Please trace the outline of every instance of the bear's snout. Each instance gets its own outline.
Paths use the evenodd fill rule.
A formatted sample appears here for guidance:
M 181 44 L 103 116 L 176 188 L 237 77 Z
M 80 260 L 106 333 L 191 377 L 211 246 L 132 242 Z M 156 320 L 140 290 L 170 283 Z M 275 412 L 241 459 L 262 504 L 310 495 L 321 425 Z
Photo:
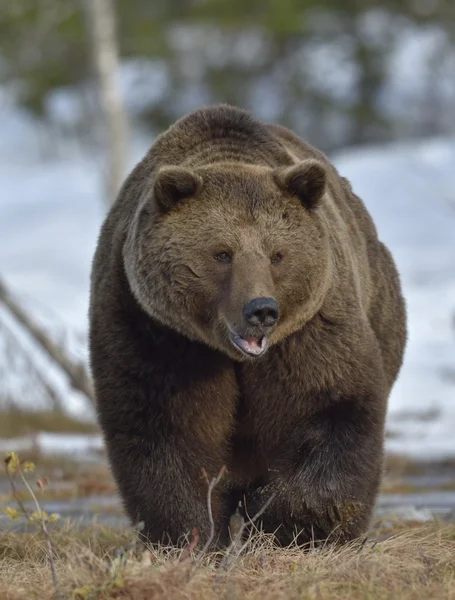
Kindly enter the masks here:
M 277 303 L 274 298 L 268 297 L 259 297 L 250 301 L 244 306 L 243 311 L 244 316 L 248 324 L 254 326 L 259 326 L 263 328 L 271 327 L 275 325 L 279 317 L 279 308 Z

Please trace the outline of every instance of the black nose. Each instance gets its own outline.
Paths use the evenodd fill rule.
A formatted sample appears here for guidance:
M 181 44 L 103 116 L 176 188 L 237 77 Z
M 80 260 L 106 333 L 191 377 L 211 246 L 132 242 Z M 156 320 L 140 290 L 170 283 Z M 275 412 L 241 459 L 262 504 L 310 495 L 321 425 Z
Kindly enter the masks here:
M 250 325 L 270 327 L 274 325 L 278 319 L 279 315 L 279 310 L 277 302 L 272 298 L 260 297 L 252 300 L 245 305 L 243 311 L 246 320 Z

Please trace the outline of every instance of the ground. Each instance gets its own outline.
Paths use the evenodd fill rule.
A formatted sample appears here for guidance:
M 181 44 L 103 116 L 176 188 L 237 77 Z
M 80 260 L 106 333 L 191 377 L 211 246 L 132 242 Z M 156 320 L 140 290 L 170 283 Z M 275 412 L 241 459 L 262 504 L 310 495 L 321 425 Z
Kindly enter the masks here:
M 58 593 L 53 584 L 46 540 L 36 522 L 27 523 L 23 518 L 10 520 L 6 508 L 18 508 L 17 500 L 12 493 L 5 469 L 0 477 L 0 600 L 49 600 L 57 598 L 77 600 L 107 600 L 121 598 L 134 600 L 277 599 L 351 600 L 364 599 L 455 599 L 455 512 L 443 509 L 445 500 L 454 507 L 455 465 L 450 461 L 443 463 L 420 463 L 397 457 L 389 457 L 376 519 L 369 537 L 339 549 L 327 545 L 322 548 L 310 548 L 305 552 L 298 548 L 280 549 L 273 547 L 269 537 L 259 534 L 245 545 L 235 544 L 223 554 L 215 555 L 204 552 L 194 536 L 184 551 L 171 549 L 147 550 L 137 540 L 137 535 L 123 516 L 113 482 L 102 454 L 89 460 L 73 461 L 68 458 L 44 457 L 29 452 L 20 458 L 36 461 L 36 471 L 25 474 L 41 506 L 47 513 L 60 512 L 62 518 L 48 526 L 52 543 Z M 29 493 L 19 481 L 16 493 L 30 511 L 35 509 Z M 34 481 L 50 477 L 50 483 L 41 493 Z M 429 506 L 424 498 L 435 497 L 433 512 L 418 505 Z
M 438 524 L 423 526 L 402 523 L 395 531 L 378 526 L 372 538 L 364 543 L 356 543 L 338 550 L 330 547 L 303 552 L 299 549 L 275 549 L 268 538 L 258 536 L 239 556 L 233 552 L 229 560 L 224 556 L 190 554 L 163 549 L 150 552 L 132 548 L 133 532 L 119 531 L 94 525 L 76 533 L 69 525 L 56 529 L 53 534 L 56 573 L 60 597 L 77 600 L 126 598 L 133 600 L 186 599 L 300 599 L 349 600 L 364 599 L 455 599 L 455 526 Z M 0 600 L 46 600 L 57 597 L 52 581 L 44 544 L 39 535 L 5 533 L 0 535 Z

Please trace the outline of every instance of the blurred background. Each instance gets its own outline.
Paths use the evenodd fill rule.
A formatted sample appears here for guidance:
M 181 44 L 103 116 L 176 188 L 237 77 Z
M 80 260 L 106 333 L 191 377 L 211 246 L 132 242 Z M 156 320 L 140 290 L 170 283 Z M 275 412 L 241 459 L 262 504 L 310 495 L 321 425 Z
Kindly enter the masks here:
M 42 453 L 80 454 L 102 449 L 94 422 L 93 397 L 87 366 L 87 314 L 90 265 L 100 225 L 124 177 L 165 127 L 189 111 L 204 104 L 228 102 L 250 110 L 259 118 L 284 124 L 327 153 L 364 201 L 375 219 L 381 239 L 392 249 L 400 270 L 409 311 L 410 338 L 404 368 L 392 395 L 387 431 L 388 453 L 417 460 L 451 461 L 455 457 L 455 113 L 455 2 L 449 0 L 119 0 L 3 0 L 0 4 L 0 439 L 0 449 L 39 447 Z

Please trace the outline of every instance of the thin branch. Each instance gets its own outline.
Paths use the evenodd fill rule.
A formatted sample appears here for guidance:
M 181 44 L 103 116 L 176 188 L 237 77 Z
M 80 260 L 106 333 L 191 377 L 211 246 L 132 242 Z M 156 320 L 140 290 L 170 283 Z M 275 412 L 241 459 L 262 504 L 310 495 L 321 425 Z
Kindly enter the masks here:
M 44 515 L 37 498 L 33 490 L 26 479 L 19 463 L 17 466 L 17 471 L 22 481 L 33 500 L 37 513 L 39 516 L 40 527 L 46 541 L 47 546 L 47 550 L 50 566 L 53 585 L 57 598 L 61 598 L 61 594 L 59 589 L 55 565 L 53 548 L 50 535 L 46 525 Z M 8 463 L 5 461 L 5 471 L 10 484 L 13 495 L 21 511 L 28 522 L 33 522 L 29 514 L 18 493 L 13 476 L 8 467 Z
M 56 591 L 57 596 L 61 597 L 60 596 L 55 566 L 54 557 L 54 553 L 52 545 L 51 539 L 45 520 L 43 512 L 40 506 L 36 496 L 33 490 L 26 479 L 19 465 L 18 471 L 20 476 L 23 483 L 27 489 L 33 500 L 38 514 L 40 518 L 40 523 L 42 532 L 45 537 L 48 549 L 48 553 L 50 564 L 53 584 Z
M 206 480 L 208 485 L 207 496 L 207 507 L 210 525 L 210 533 L 209 537 L 206 542 L 201 551 L 196 558 L 196 561 L 200 561 L 204 557 L 211 545 L 215 536 L 215 525 L 213 517 L 212 506 L 212 494 L 214 489 L 218 484 L 224 475 L 227 469 L 223 464 L 217 476 L 213 478 L 209 483 L 208 478 L 205 468 L 203 471 L 203 475 Z
M 192 537 L 188 544 L 183 550 L 177 562 L 184 562 L 188 558 L 189 558 L 196 547 L 199 541 L 199 533 L 196 527 L 192 529 Z
M 221 573 L 226 567 L 231 554 L 235 548 L 237 548 L 248 525 L 254 524 L 264 513 L 270 505 L 276 496 L 276 492 L 273 492 L 258 512 L 252 518 L 248 518 L 248 520 L 243 522 L 227 549 L 225 550 L 223 558 L 220 563 L 215 582 L 217 584 L 221 575 Z M 241 553 L 248 543 L 248 540 L 239 550 L 238 554 Z
M 40 327 L 10 293 L 4 282 L 0 279 L 0 300 L 14 316 L 17 320 L 31 335 L 34 339 L 46 352 L 50 357 L 67 375 L 73 388 L 78 390 L 84 394 L 94 404 L 94 393 L 91 380 L 87 370 L 84 364 L 73 361 L 62 347 L 56 344 L 45 331 L 42 327 Z

